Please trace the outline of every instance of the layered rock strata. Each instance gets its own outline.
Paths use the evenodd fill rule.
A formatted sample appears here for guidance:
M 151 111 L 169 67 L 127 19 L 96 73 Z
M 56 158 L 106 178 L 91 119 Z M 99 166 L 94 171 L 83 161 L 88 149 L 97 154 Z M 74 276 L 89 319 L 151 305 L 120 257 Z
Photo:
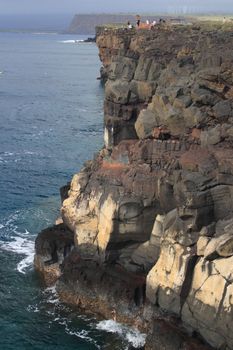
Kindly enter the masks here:
M 67 236 L 59 234 L 60 225 L 39 235 L 36 244 L 36 267 L 47 277 L 47 263 L 52 271 L 47 280 L 58 280 L 57 287 L 62 299 L 109 317 L 114 313 L 119 321 L 132 323 L 149 333 L 147 349 L 202 349 L 200 343 L 188 341 L 177 328 L 184 327 L 189 334 L 204 340 L 217 349 L 233 350 L 233 337 L 231 333 L 233 314 L 233 154 L 232 150 L 233 134 L 233 39 L 231 26 L 219 27 L 198 24 L 190 26 L 158 26 L 152 31 L 97 29 L 97 43 L 103 64 L 102 75 L 106 81 L 104 110 L 105 114 L 105 146 L 92 161 L 87 162 L 81 172 L 73 177 L 67 198 L 63 202 L 61 210 L 63 222 L 62 229 L 67 230 Z M 175 334 L 171 339 L 166 335 L 167 329 Z M 75 247 L 71 250 L 70 231 Z

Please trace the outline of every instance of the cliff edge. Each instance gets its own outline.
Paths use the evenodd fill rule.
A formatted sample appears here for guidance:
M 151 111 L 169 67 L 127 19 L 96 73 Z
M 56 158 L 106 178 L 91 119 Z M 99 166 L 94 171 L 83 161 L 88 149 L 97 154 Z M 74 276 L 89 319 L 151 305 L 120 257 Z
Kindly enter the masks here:
M 62 224 L 43 231 L 36 240 L 35 266 L 43 275 L 47 283 L 54 283 L 58 278 L 57 287 L 61 299 L 109 317 L 115 312 L 117 320 L 130 323 L 149 333 L 145 349 L 206 349 L 203 340 L 218 349 L 233 350 L 233 337 L 231 331 L 233 324 L 233 121 L 233 25 L 209 25 L 204 23 L 186 26 L 157 26 L 152 30 L 116 29 L 97 27 L 97 43 L 103 67 L 102 76 L 105 81 L 104 134 L 105 146 L 92 161 L 87 162 L 79 174 L 74 175 L 70 188 L 62 191 Z

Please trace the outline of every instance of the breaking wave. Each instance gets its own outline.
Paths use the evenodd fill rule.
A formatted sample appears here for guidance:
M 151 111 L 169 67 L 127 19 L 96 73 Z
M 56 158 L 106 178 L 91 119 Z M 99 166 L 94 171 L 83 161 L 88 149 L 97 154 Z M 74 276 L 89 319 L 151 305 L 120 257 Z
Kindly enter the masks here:
M 60 43 L 69 44 L 80 43 L 84 42 L 84 39 L 80 39 L 74 40 L 76 39 L 71 39 L 69 40 L 65 40 L 59 41 Z
M 73 314 L 73 318 L 69 316 L 71 313 L 69 307 L 61 303 L 60 303 L 56 289 L 56 283 L 54 286 L 46 288 L 42 293 L 42 298 L 40 302 L 35 305 L 28 305 L 27 310 L 30 312 L 36 313 L 40 312 L 45 313 L 49 316 L 50 319 L 49 324 L 55 323 L 63 326 L 65 333 L 71 336 L 74 336 L 87 342 L 95 346 L 95 348 L 101 350 L 101 348 L 97 341 L 94 338 L 93 329 L 90 323 L 90 319 L 86 318 L 86 320 L 84 315 Z M 77 326 L 72 322 L 75 320 L 77 321 L 78 318 L 81 321 L 86 329 L 77 329 Z
M 0 250 L 10 252 L 19 256 L 19 262 L 17 262 L 16 268 L 18 272 L 24 274 L 33 267 L 34 253 L 34 243 L 36 235 L 33 231 L 32 227 L 33 225 L 33 221 L 40 220 L 43 227 L 50 224 L 49 213 L 46 212 L 44 208 L 29 208 L 27 209 L 18 210 L 12 213 L 1 219 L 0 226 Z M 38 233 L 42 227 L 38 226 Z
M 96 327 L 99 330 L 105 331 L 110 333 L 114 333 L 121 337 L 123 339 L 124 339 L 134 347 L 137 348 L 144 346 L 146 338 L 146 334 L 140 333 L 137 329 L 128 327 L 128 326 L 121 324 L 113 320 L 105 320 L 99 322 Z
M 31 268 L 33 264 L 34 254 L 34 242 L 26 238 L 18 237 L 20 236 L 13 238 L 15 239 L 9 242 L 1 242 L 0 246 L 3 250 L 15 253 L 19 255 L 21 255 L 25 256 L 17 265 L 17 269 L 20 273 L 25 274 L 29 268 Z

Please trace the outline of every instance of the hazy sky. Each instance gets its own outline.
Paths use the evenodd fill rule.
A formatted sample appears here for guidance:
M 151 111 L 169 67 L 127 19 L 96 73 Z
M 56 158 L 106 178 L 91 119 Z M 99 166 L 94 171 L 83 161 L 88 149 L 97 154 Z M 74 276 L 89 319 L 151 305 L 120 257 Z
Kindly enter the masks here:
M 8 14 L 25 14 L 36 13 L 40 14 L 47 13 L 74 13 L 115 12 L 153 12 L 164 10 L 169 11 L 173 11 L 177 9 L 185 11 L 187 10 L 200 11 L 217 11 L 226 12 L 230 11 L 233 12 L 233 0 L 157 0 L 0 0 L 0 15 Z

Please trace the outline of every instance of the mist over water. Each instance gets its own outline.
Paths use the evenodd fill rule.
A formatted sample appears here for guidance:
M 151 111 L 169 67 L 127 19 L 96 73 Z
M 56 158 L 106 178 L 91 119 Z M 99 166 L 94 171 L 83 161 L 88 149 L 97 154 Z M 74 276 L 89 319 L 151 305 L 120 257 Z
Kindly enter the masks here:
M 73 17 L 73 13 L 65 14 L 67 13 L 59 14 L 42 14 L 38 13 L 34 14 L 3 14 L 0 10 L 0 30 L 25 30 L 44 31 L 63 32 L 68 28 L 69 24 Z M 27 13 L 26 11 L 23 12 Z

